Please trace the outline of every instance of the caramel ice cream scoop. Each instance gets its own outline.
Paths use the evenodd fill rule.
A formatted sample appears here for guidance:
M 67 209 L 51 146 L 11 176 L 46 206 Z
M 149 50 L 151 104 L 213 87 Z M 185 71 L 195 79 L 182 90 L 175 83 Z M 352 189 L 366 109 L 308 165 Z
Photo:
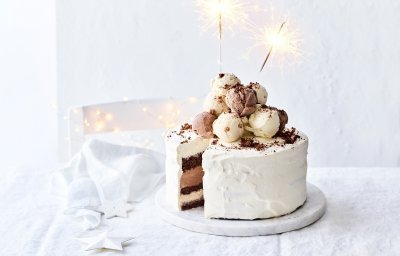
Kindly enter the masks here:
M 213 122 L 215 121 L 216 117 L 216 116 L 208 112 L 203 112 L 197 115 L 196 115 L 194 119 L 192 124 L 192 128 L 195 132 L 195 133 L 204 138 L 212 138 L 214 134 L 213 133 Z

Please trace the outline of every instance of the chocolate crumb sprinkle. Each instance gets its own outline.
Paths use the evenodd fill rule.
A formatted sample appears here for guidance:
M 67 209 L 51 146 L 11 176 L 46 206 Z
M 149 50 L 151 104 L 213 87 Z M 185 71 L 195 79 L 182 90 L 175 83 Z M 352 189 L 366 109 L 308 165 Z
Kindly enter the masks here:
M 181 130 L 191 130 L 192 129 L 192 125 L 191 125 L 187 123 L 186 123 L 181 126 Z
M 267 145 L 254 140 L 251 138 L 241 138 L 240 141 L 239 145 L 242 147 L 249 148 L 254 148 L 258 151 L 260 151 L 266 148 L 267 146 Z
M 296 129 L 292 127 L 291 129 L 279 132 L 274 136 L 276 138 L 280 138 L 284 140 L 286 144 L 292 144 L 296 142 L 300 137 L 298 134 Z
M 181 126 L 179 133 L 177 133 L 177 135 L 181 135 L 187 130 L 192 130 L 192 125 L 191 125 L 187 123 L 186 123 L 182 125 Z

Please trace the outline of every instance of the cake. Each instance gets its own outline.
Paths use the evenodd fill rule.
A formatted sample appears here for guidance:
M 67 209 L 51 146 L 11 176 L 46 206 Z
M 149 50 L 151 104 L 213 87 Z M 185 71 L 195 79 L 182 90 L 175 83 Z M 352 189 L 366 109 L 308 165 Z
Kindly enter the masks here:
M 271 106 L 266 105 L 268 94 L 265 88 L 257 83 L 251 83 L 245 86 L 234 74 L 220 74 L 211 81 L 212 91 L 206 98 L 203 112 L 195 116 L 191 124 L 186 123 L 168 132 L 166 138 L 166 194 L 168 202 L 177 210 L 184 210 L 204 206 L 204 217 L 209 218 L 242 219 L 250 220 L 275 217 L 291 213 L 306 202 L 306 184 L 308 139 L 306 135 L 294 128 L 287 127 L 288 117 L 285 111 Z
M 184 210 L 204 205 L 202 183 L 203 174 L 202 163 L 202 155 L 209 144 L 209 140 L 199 136 L 192 130 L 192 126 L 186 123 L 185 125 L 168 133 L 166 141 L 166 191 L 167 197 L 171 204 L 178 210 Z

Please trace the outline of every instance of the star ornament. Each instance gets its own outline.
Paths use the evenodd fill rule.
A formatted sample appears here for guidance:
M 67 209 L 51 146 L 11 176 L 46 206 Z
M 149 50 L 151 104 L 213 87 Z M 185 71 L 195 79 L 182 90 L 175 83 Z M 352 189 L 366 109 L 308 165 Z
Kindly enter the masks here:
M 131 209 L 132 211 L 132 205 L 123 200 L 119 200 L 113 201 L 106 200 L 104 203 L 97 208 L 97 212 L 98 211 L 105 214 L 105 218 L 120 217 L 126 217 L 129 215 L 127 214 Z
M 131 240 L 135 238 L 133 237 L 122 237 L 110 236 L 108 232 L 104 232 L 97 235 L 90 237 L 81 238 L 77 238 L 77 240 L 81 242 L 86 244 L 86 248 L 83 250 L 90 251 L 88 250 L 104 249 L 108 249 L 122 251 L 123 249 L 123 243 Z

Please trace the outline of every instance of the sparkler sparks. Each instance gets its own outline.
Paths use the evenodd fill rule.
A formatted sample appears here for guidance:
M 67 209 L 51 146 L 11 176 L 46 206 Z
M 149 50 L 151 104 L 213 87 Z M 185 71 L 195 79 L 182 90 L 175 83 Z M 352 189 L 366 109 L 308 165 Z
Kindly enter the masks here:
M 199 10 L 202 27 L 204 31 L 217 26 L 218 27 L 219 49 L 219 67 L 221 72 L 222 58 L 222 44 L 223 32 L 227 29 L 232 31 L 234 26 L 243 26 L 248 24 L 247 18 L 248 18 L 247 11 L 246 13 L 247 5 L 243 1 L 237 0 L 197 0 L 196 4 Z
M 260 72 L 262 71 L 274 47 L 274 45 L 279 45 L 281 42 L 282 41 L 280 37 L 279 36 L 284 25 L 285 25 L 286 21 L 282 23 L 277 33 L 272 39 L 271 46 L 270 45 L 269 50 L 265 59 L 260 70 Z
M 275 14 L 273 8 L 269 8 L 263 9 L 255 5 L 249 5 L 240 0 L 196 0 L 196 4 L 200 14 L 201 27 L 203 31 L 211 29 L 218 32 L 219 46 L 219 68 L 221 72 L 222 64 L 222 40 L 226 30 L 232 30 L 240 28 L 252 33 L 255 43 L 252 47 L 248 48 L 247 58 L 250 53 L 252 48 L 260 47 L 268 49 L 268 51 L 261 68 L 260 73 L 264 68 L 268 61 L 274 66 L 284 67 L 297 62 L 303 57 L 299 47 L 301 40 L 297 31 L 289 23 L 286 18 L 280 17 L 280 23 L 275 22 Z M 268 25 L 260 29 L 257 25 L 249 21 L 248 16 L 251 12 L 253 18 L 254 15 L 266 14 L 262 18 L 269 17 Z
M 248 7 L 244 1 L 236 0 L 197 0 L 196 5 L 200 13 L 201 27 L 204 31 L 209 29 L 218 27 L 218 37 L 222 39 L 223 30 L 233 30 L 233 26 L 243 26 L 248 24 L 248 15 L 247 13 Z
M 298 34 L 295 30 L 290 30 L 288 22 L 285 21 L 279 25 L 281 26 L 271 26 L 265 27 L 256 33 L 255 37 L 256 45 L 265 47 L 269 49 L 260 71 L 261 72 L 269 59 L 270 59 L 273 54 L 278 66 L 282 66 L 288 64 L 289 62 L 293 63 L 300 58 L 302 54 L 299 48 L 299 44 L 301 40 Z

